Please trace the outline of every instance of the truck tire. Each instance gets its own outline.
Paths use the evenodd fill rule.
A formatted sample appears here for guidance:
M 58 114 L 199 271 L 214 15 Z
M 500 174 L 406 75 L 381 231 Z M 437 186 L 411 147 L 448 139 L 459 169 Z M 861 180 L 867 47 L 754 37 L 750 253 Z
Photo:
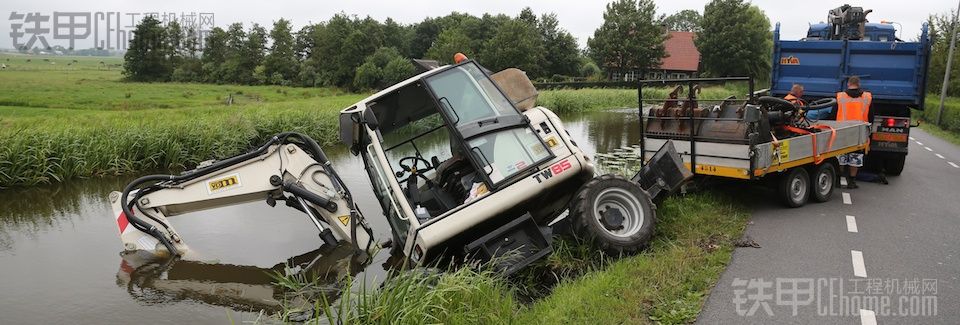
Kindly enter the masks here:
M 646 192 L 637 184 L 619 176 L 607 174 L 593 179 L 584 185 L 576 194 L 571 205 L 570 214 L 574 235 L 598 246 L 605 252 L 613 255 L 632 254 L 646 247 L 652 236 L 656 219 L 655 206 Z
M 889 155 L 883 160 L 884 170 L 887 175 L 898 176 L 902 173 L 905 165 L 906 155 L 896 154 Z
M 778 192 L 782 202 L 787 206 L 793 208 L 803 206 L 807 201 L 809 197 L 810 185 L 810 179 L 809 174 L 804 167 L 796 167 L 791 169 L 779 179 Z
M 837 169 L 833 162 L 829 161 L 825 161 L 813 168 L 813 172 L 810 179 L 810 184 L 812 184 L 811 199 L 816 202 L 826 202 L 830 200 L 837 183 Z

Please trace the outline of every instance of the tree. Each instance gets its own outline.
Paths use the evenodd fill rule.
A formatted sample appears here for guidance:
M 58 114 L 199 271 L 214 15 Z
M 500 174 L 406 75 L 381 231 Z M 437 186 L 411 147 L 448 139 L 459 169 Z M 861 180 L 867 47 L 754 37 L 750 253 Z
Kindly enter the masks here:
M 409 48 L 408 54 L 413 58 L 421 58 L 428 57 L 427 54 L 428 50 L 434 45 L 434 42 L 438 37 L 442 29 L 439 23 L 433 18 L 428 17 L 419 23 L 415 24 L 411 27 L 413 31 L 412 39 Z
M 658 67 L 665 54 L 664 43 L 667 34 L 654 18 L 656 8 L 652 0 L 618 0 L 607 5 L 604 14 L 604 23 L 594 32 L 594 36 L 588 40 L 589 51 L 595 61 L 609 72 L 637 69 L 642 70 Z
M 226 60 L 229 51 L 227 47 L 228 35 L 224 30 L 219 27 L 214 27 L 204 39 L 205 43 L 201 58 L 203 80 L 206 82 L 222 82 L 225 73 L 223 65 Z
M 453 54 L 460 52 L 465 54 L 469 57 L 474 56 L 478 51 L 471 46 L 473 40 L 468 36 L 459 28 L 444 29 L 438 36 L 436 40 L 425 54 L 425 57 L 436 60 L 443 64 L 448 64 L 453 63 Z
M 702 62 L 706 74 L 717 77 L 732 76 L 750 76 L 756 78 L 767 78 L 771 67 L 772 35 L 769 21 L 765 14 L 757 7 L 741 0 L 713 0 L 705 6 L 702 24 L 702 31 L 698 33 L 695 42 L 701 54 Z
M 576 39 L 570 33 L 558 27 L 559 23 L 555 13 L 543 14 L 539 21 L 538 29 L 544 44 L 544 57 L 543 64 L 544 75 L 550 76 L 557 75 L 571 76 L 577 73 L 580 63 L 580 53 Z
M 179 63 L 175 66 L 172 77 L 173 81 L 184 82 L 193 82 L 202 81 L 202 65 L 201 60 L 197 56 L 199 49 L 199 43 L 197 31 L 193 26 L 184 30 L 183 37 L 179 51 Z
M 402 55 L 409 55 L 411 50 L 410 45 L 413 39 L 413 32 L 412 28 L 399 24 L 390 18 L 387 18 L 382 25 L 382 29 L 384 37 L 383 46 L 396 48 L 400 53 Z
M 269 77 L 269 83 L 274 84 L 289 84 L 296 76 L 299 63 L 294 48 L 294 38 L 291 32 L 290 21 L 283 19 L 276 21 L 270 33 L 270 37 L 272 41 L 269 52 L 264 59 L 264 74 Z
M 927 78 L 927 91 L 939 94 L 942 88 L 943 79 L 949 50 L 950 34 L 954 12 L 949 13 L 930 15 L 928 19 L 929 33 L 931 44 L 931 48 Z M 953 61 L 951 68 L 951 75 L 955 76 L 960 74 L 960 51 L 955 51 Z M 960 95 L 960 83 L 955 82 L 951 82 L 947 91 L 948 95 L 953 96 Z
M 221 78 L 215 82 L 242 83 L 249 78 L 245 76 L 251 76 L 253 67 L 246 67 L 243 63 L 244 59 L 243 56 L 246 49 L 246 40 L 247 36 L 242 23 L 233 23 L 226 29 L 226 43 L 225 60 L 220 66 L 220 70 Z
M 486 43 L 482 52 L 483 65 L 495 72 L 506 68 L 515 67 L 525 71 L 533 78 L 543 76 L 542 66 L 544 55 L 544 46 L 536 25 L 532 25 L 527 21 L 518 19 L 501 24 L 495 35 Z
M 169 46 L 166 30 L 155 17 L 147 16 L 136 27 L 127 51 L 124 56 L 124 75 L 128 80 L 139 81 L 166 81 L 170 79 L 173 69 L 169 59 Z
M 239 82 L 245 84 L 262 83 L 266 81 L 265 75 L 255 79 L 254 74 L 259 67 L 261 72 L 265 72 L 264 68 L 260 67 L 263 63 L 266 48 L 267 38 L 267 33 L 265 29 L 258 24 L 254 24 L 249 31 L 246 41 L 241 52 L 241 56 L 240 61 L 242 66 L 238 71 L 242 72 L 239 76 Z
M 702 17 L 698 11 L 686 9 L 665 17 L 661 19 L 661 23 L 669 30 L 674 31 L 697 32 L 701 31 L 701 25 Z
M 524 7 L 516 19 L 520 21 L 528 24 L 532 26 L 538 25 L 538 19 L 530 7 Z
M 364 62 L 357 70 L 353 84 L 354 88 L 359 89 L 363 89 L 384 88 L 410 77 L 414 73 L 415 68 L 409 60 L 403 57 L 397 49 L 390 47 L 381 47 L 373 54 L 365 58 Z

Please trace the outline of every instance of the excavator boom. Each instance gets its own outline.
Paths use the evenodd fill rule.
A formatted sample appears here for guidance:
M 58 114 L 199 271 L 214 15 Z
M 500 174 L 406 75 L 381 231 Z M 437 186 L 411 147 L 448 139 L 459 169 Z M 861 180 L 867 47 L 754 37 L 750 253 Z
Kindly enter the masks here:
M 144 251 L 159 255 L 170 253 L 177 256 L 185 254 L 189 249 L 168 221 L 167 217 L 198 211 L 262 200 L 273 206 L 278 201 L 285 201 L 286 205 L 305 213 L 318 229 L 325 244 L 334 245 L 340 240 L 349 241 L 362 253 L 369 249 L 373 241 L 371 231 L 344 184 L 317 143 L 305 135 L 294 133 L 283 133 L 275 136 L 256 150 L 221 161 L 209 163 L 180 175 L 156 175 L 144 176 L 128 185 L 124 191 L 111 193 L 110 198 L 117 220 L 120 237 L 126 251 Z

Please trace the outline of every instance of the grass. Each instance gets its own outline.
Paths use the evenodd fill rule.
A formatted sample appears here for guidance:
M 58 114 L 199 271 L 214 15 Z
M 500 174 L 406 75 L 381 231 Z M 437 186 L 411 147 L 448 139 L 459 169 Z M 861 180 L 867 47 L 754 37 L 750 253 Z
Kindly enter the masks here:
M 921 128 L 926 131 L 932 134 L 955 144 L 960 145 L 960 98 L 948 97 L 945 102 L 942 122 L 939 126 L 935 124 L 937 120 L 937 116 L 939 109 L 939 96 L 934 94 L 927 94 L 926 101 L 925 111 L 920 111 L 914 110 L 912 113 L 913 117 L 922 119 Z
M 559 114 L 570 113 L 576 113 L 608 108 L 637 107 L 638 101 L 636 89 L 561 89 L 557 90 L 549 90 L 540 92 L 537 104 L 549 108 Z M 697 98 L 718 100 L 734 95 L 740 98 L 745 98 L 748 91 L 745 85 L 731 84 L 721 86 L 713 86 L 704 88 Z M 657 87 L 644 89 L 644 99 L 666 99 L 672 88 Z M 681 99 L 686 95 L 680 95 Z
M 440 273 L 424 272 L 420 269 L 398 273 L 378 289 L 362 288 L 357 292 L 346 292 L 339 303 L 331 303 L 322 297 L 313 304 L 314 317 L 338 324 L 410 324 L 433 323 L 466 324 L 609 324 L 632 323 L 686 324 L 695 320 L 709 291 L 716 283 L 733 251 L 733 241 L 741 236 L 748 217 L 742 206 L 725 197 L 707 193 L 670 198 L 660 205 L 655 237 L 649 249 L 639 255 L 621 258 L 607 257 L 586 246 L 562 240 L 556 252 L 537 266 L 524 270 L 520 278 L 535 276 L 544 271 L 570 274 L 557 276 L 560 280 L 550 294 L 527 305 L 516 297 L 525 289 L 523 284 L 482 268 L 464 267 Z M 278 315 L 284 318 L 303 309 L 293 307 Z
M 300 131 L 313 137 L 323 146 L 334 146 L 338 141 L 338 111 L 363 98 L 364 94 L 347 94 L 332 88 L 296 88 L 273 86 L 249 86 L 172 83 L 133 83 L 120 81 L 119 58 L 35 56 L 0 54 L 0 62 L 8 66 L 0 72 L 0 82 L 6 86 L 0 96 L 0 188 L 56 182 L 76 177 L 123 174 L 147 170 L 191 168 L 201 161 L 222 158 L 241 153 L 282 131 Z

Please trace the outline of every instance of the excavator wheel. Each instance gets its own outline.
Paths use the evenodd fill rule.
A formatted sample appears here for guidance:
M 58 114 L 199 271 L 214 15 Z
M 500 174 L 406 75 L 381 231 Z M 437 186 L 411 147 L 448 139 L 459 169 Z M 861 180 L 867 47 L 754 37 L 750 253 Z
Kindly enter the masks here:
M 633 254 L 647 246 L 653 234 L 656 216 L 655 207 L 649 196 L 639 185 L 620 176 L 607 174 L 593 179 L 584 185 L 574 197 L 570 211 L 574 235 L 598 246 L 607 253 L 612 255 Z

